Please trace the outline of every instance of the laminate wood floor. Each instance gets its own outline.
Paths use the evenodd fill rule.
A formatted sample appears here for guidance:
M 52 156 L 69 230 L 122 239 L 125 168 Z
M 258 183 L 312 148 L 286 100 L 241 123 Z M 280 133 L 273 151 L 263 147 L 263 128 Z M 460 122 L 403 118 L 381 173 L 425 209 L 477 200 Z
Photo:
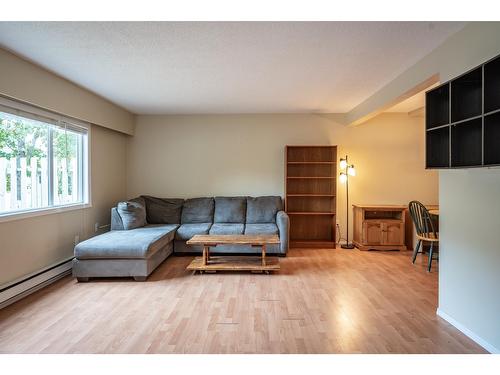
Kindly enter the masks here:
M 281 271 L 275 274 L 225 273 L 195 275 L 184 270 L 193 257 L 170 257 L 144 282 L 136 282 L 131 279 L 110 279 L 80 283 L 68 276 L 46 288 L 0 311 L 0 352 L 5 353 L 484 353 L 483 349 L 435 314 L 437 305 L 437 266 L 429 275 L 425 270 L 425 262 L 420 259 L 412 266 L 409 252 L 363 252 L 356 250 L 328 249 L 291 250 L 289 256 L 280 259 Z

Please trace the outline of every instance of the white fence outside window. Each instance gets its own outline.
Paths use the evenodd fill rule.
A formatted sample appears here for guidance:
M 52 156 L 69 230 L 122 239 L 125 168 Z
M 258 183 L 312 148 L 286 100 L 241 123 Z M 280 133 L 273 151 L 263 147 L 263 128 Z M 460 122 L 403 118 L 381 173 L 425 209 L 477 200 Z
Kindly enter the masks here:
M 33 157 L 29 160 L 23 158 L 19 158 L 19 168 L 17 168 L 18 160 L 14 158 L 9 159 L 5 158 L 0 158 L 0 211 L 13 211 L 49 207 L 48 178 L 48 162 L 47 158 L 35 158 Z M 70 159 L 54 160 L 54 180 L 55 184 L 54 199 L 53 205 L 61 205 L 74 203 L 79 201 L 79 192 L 78 179 L 75 180 L 78 174 L 78 162 L 76 158 Z

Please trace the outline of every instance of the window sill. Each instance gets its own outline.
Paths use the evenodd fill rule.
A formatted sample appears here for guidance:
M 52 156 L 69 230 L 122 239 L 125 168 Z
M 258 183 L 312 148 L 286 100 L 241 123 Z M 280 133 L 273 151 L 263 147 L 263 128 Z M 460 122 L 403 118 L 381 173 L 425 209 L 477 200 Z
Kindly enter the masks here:
M 77 203 L 79 204 L 74 204 L 47 208 L 30 210 L 14 212 L 10 213 L 0 214 L 0 223 L 31 218 L 41 216 L 53 214 L 57 214 L 66 212 L 84 209 L 92 207 L 91 203 Z

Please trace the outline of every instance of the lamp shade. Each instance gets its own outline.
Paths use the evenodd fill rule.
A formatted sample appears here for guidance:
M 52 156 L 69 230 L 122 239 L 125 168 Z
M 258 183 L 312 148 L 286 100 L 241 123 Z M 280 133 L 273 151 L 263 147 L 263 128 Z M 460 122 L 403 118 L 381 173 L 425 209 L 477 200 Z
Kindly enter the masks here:
M 343 170 L 345 170 L 347 166 L 347 162 L 346 159 L 341 158 L 340 161 L 340 168 Z
M 347 180 L 347 175 L 345 173 L 341 173 L 339 179 L 341 183 L 345 183 Z
M 347 168 L 347 173 L 351 176 L 356 176 L 356 171 L 354 167 L 354 165 L 352 165 Z

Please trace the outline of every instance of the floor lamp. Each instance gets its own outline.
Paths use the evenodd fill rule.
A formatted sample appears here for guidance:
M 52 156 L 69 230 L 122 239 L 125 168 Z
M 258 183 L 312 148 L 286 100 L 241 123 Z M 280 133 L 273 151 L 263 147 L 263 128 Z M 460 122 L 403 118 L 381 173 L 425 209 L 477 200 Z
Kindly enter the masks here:
M 347 230 L 346 239 L 346 244 L 341 245 L 341 248 L 348 249 L 354 249 L 354 245 L 349 242 L 349 176 L 355 176 L 356 172 L 353 164 L 348 164 L 348 157 L 346 154 L 345 158 L 340 158 L 340 170 L 341 168 L 340 177 L 340 182 L 346 184 L 346 226 Z

